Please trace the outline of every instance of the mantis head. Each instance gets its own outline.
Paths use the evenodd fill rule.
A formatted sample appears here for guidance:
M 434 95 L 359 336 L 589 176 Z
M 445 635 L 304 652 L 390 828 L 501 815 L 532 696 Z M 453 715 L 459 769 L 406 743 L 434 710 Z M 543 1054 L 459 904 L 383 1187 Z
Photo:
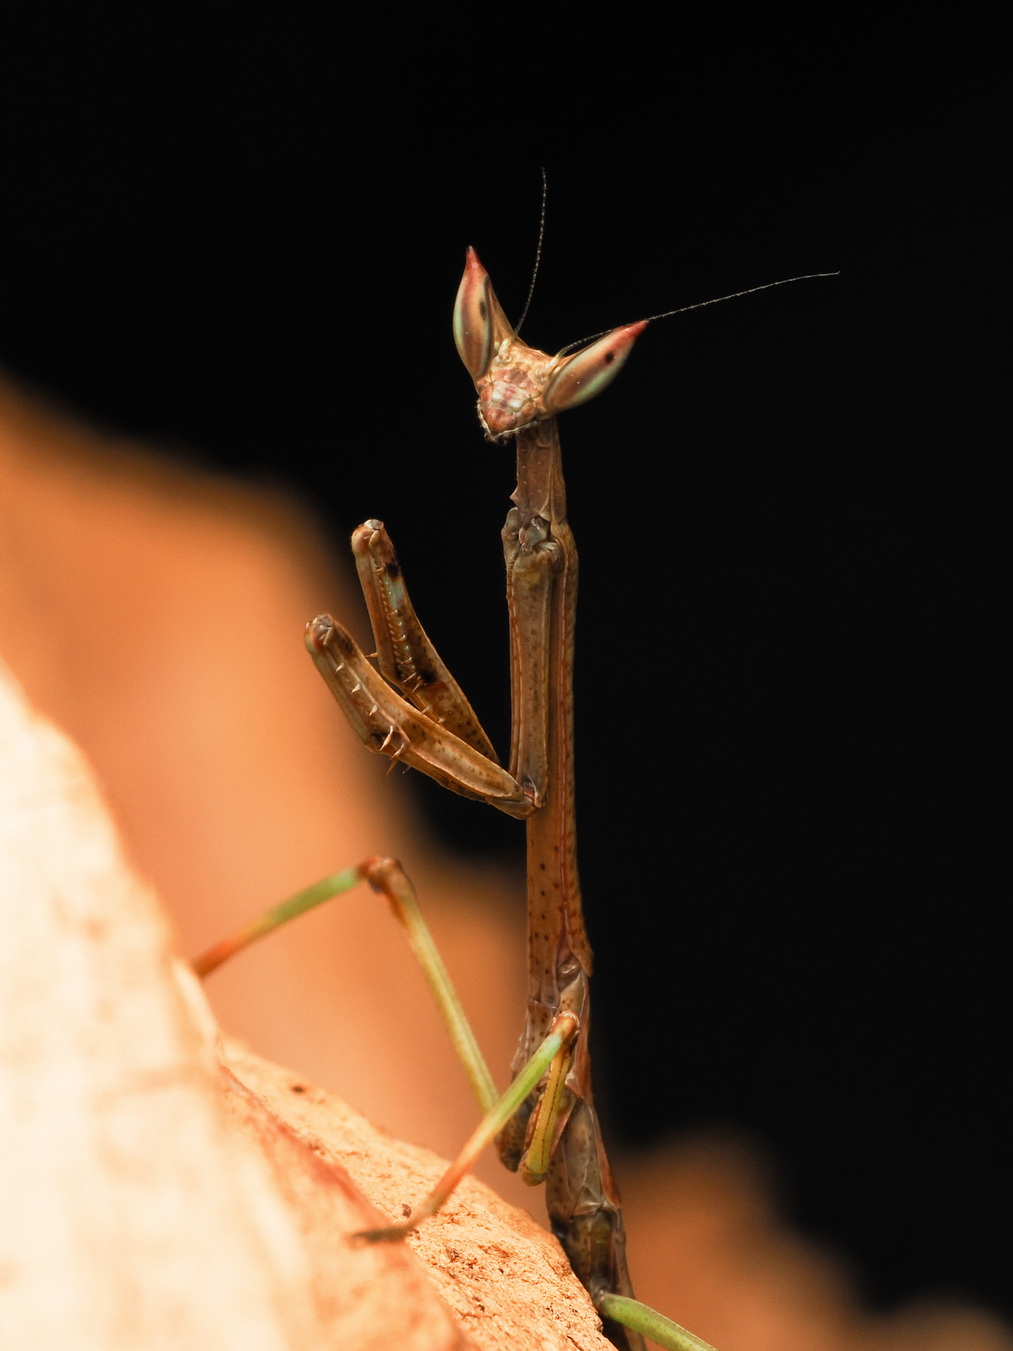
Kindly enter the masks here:
M 617 328 L 574 354 L 550 356 L 521 342 L 502 310 L 487 273 L 471 247 L 455 304 L 454 331 L 458 352 L 473 379 L 479 395 L 478 413 L 488 440 L 503 440 L 531 423 L 550 418 L 595 396 L 611 382 L 625 361 L 636 338 L 646 326 L 647 320 Z

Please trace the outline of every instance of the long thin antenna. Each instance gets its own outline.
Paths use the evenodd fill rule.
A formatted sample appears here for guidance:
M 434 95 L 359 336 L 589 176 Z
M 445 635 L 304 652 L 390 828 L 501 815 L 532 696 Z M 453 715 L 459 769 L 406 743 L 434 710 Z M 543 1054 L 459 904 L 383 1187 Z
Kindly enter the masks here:
M 756 286 L 718 298 L 696 303 L 654 315 L 648 317 L 648 322 L 672 315 L 707 306 L 767 289 L 804 280 L 828 277 L 840 275 L 840 270 L 836 271 L 802 275 Z
M 756 286 L 720 297 L 692 304 L 650 316 L 644 322 L 648 322 L 719 303 L 783 285 L 805 280 L 830 277 L 840 275 L 840 270 L 835 271 L 806 274 Z M 579 340 L 564 347 L 557 355 L 561 356 L 575 348 L 580 347 L 613 330 L 608 329 Z
M 539 229 L 534 266 L 528 293 L 520 318 L 515 328 L 515 332 L 518 336 L 526 319 L 531 303 L 541 260 L 545 232 L 547 201 L 547 171 L 543 165 L 541 169 L 542 185 L 542 194 Z

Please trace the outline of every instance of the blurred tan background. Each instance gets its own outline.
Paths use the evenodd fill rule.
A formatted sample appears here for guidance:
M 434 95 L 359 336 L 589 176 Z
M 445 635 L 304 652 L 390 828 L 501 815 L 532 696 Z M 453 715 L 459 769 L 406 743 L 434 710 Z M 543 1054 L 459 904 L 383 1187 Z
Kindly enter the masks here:
M 357 745 L 302 648 L 302 625 L 318 611 L 332 610 L 367 642 L 364 613 L 346 567 L 334 563 L 312 520 L 294 502 L 181 465 L 148 449 L 95 431 L 9 382 L 0 383 L 0 650 L 36 704 L 75 737 L 96 766 L 138 871 L 155 885 L 175 919 L 182 953 L 193 955 L 261 909 L 319 877 L 378 852 L 400 855 L 412 876 L 490 1063 L 501 1079 L 522 1020 L 524 951 L 520 880 L 465 864 L 436 850 L 411 815 L 400 775 Z M 763 1167 L 741 1141 L 691 1140 L 616 1164 L 627 1205 L 633 1271 L 639 1294 L 727 1351 L 997 1351 L 1012 1344 L 996 1322 L 973 1309 L 926 1304 L 877 1318 L 857 1307 L 845 1262 L 806 1245 L 780 1222 Z M 339 1094 L 390 1130 L 450 1155 L 477 1117 L 424 985 L 383 903 L 362 887 L 253 948 L 208 980 L 208 992 L 225 1027 Z M 479 1171 L 486 1180 L 541 1217 L 540 1201 L 488 1159 Z

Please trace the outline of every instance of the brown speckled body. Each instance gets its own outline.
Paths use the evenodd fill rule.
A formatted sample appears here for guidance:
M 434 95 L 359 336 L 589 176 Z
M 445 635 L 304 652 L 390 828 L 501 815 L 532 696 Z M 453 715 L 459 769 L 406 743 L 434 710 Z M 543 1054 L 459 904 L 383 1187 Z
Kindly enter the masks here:
M 577 867 L 573 793 L 573 646 L 577 585 L 577 553 L 568 523 L 556 420 L 551 418 L 517 430 L 517 486 L 503 532 L 511 636 L 513 738 L 510 771 L 536 805 L 527 823 L 529 983 L 527 1019 L 514 1061 L 514 1072 L 530 1058 L 559 1010 L 575 1012 L 581 1024 L 556 1130 L 556 1139 L 546 1183 L 546 1203 L 550 1221 L 574 1269 L 593 1297 L 604 1292 L 631 1294 L 620 1200 L 607 1158 L 593 1102 L 588 1041 L 591 952 L 585 928 Z M 497 1142 L 505 1165 L 516 1170 L 523 1155 L 533 1098 L 505 1129 Z M 613 1323 L 605 1329 L 617 1346 L 637 1351 L 644 1345 L 638 1335 Z

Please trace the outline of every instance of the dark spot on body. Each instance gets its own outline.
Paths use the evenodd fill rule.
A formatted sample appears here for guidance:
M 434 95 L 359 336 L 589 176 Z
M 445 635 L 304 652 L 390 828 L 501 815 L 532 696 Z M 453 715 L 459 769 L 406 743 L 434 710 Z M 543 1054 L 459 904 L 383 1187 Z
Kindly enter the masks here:
M 604 363 L 607 365 L 611 364 L 615 358 L 615 353 L 610 351 L 605 354 L 604 359 Z
M 420 680 L 427 684 L 432 684 L 436 683 L 436 673 L 432 667 L 427 666 L 420 666 L 417 673 Z
M 388 577 L 395 580 L 401 575 L 399 565 L 396 560 L 392 560 L 386 563 L 385 569 Z
M 332 624 L 330 629 L 324 636 L 327 645 L 336 648 L 345 657 L 353 656 L 355 651 L 355 645 L 349 634 L 337 625 Z
M 307 1090 L 307 1086 L 303 1084 L 297 1083 L 290 1085 L 290 1090 L 294 1093 L 305 1093 Z

